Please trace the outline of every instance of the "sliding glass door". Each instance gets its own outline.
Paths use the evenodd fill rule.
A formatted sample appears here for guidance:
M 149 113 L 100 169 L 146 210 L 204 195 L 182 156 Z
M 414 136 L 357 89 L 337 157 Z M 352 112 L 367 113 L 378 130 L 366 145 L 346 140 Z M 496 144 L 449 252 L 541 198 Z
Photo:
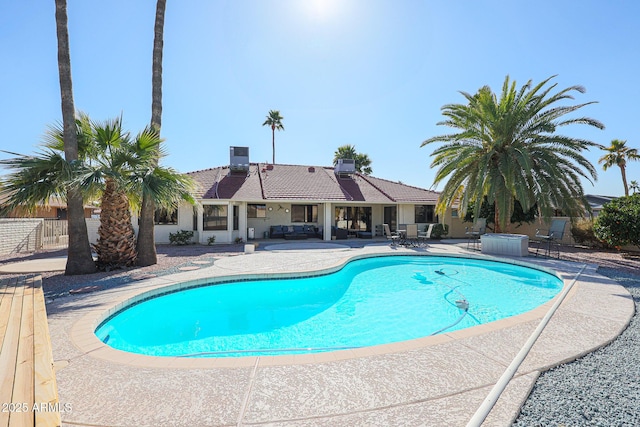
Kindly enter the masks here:
M 372 207 L 353 206 L 339 206 L 335 208 L 335 226 L 338 228 L 356 231 L 371 231 L 371 215 Z
M 397 207 L 395 206 L 385 206 L 384 209 L 384 223 L 389 225 L 391 231 L 396 231 L 397 227 Z

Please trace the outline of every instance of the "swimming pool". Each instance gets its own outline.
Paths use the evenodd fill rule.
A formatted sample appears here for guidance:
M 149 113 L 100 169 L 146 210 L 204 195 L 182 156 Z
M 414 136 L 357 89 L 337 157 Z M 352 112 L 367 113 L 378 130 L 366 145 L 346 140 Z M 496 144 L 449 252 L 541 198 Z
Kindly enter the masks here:
M 408 340 L 469 327 L 524 313 L 551 299 L 561 290 L 563 283 L 558 277 L 539 270 L 505 263 L 474 259 L 431 256 L 384 256 L 351 261 L 338 272 L 312 277 L 219 283 L 166 294 L 127 307 L 104 321 L 96 330 L 97 337 L 110 346 L 124 351 L 158 356 L 209 357 L 228 357 L 308 353 L 363 347 Z

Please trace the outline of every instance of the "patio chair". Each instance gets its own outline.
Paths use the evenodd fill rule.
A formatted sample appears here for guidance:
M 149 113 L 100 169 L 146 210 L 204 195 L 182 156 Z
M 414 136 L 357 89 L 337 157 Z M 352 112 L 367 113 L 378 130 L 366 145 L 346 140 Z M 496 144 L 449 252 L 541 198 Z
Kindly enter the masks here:
M 391 240 L 391 246 L 395 246 L 399 243 L 401 238 L 399 234 L 397 233 L 393 233 L 391 232 L 388 224 L 383 224 L 384 232 L 387 239 L 387 240 Z
M 469 227 L 465 227 L 465 234 L 467 237 L 467 250 L 469 250 L 471 244 L 473 241 L 473 249 L 478 251 L 478 244 L 480 241 L 480 236 L 486 233 L 486 218 L 478 218 L 473 226 L 469 230 Z
M 407 224 L 406 227 L 406 232 L 404 244 L 407 246 L 416 246 L 418 242 L 418 228 L 417 224 Z
M 420 232 L 419 230 L 418 235 L 418 241 L 420 245 L 428 246 L 426 242 L 426 241 L 430 239 L 433 231 L 433 229 L 436 224 L 432 223 L 430 224 L 429 224 L 426 230 L 427 231 Z
M 553 219 L 550 228 L 547 230 L 541 229 L 537 229 L 534 237 L 538 242 L 538 246 L 536 250 L 536 255 L 537 257 L 541 244 L 546 243 L 545 256 L 551 256 L 551 245 L 555 245 L 557 250 L 558 260 L 560 257 L 560 242 L 564 236 L 564 232 L 568 219 Z

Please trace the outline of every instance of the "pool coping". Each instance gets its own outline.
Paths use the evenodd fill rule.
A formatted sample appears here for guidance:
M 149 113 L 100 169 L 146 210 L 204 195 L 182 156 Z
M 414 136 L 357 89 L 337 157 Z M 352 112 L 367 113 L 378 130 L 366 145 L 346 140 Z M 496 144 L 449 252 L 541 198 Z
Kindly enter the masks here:
M 140 281 L 132 289 L 104 292 L 103 297 L 90 308 L 79 312 L 68 333 L 69 342 L 88 360 L 134 368 L 159 369 L 168 372 L 178 370 L 245 369 L 256 375 L 259 369 L 276 368 L 294 372 L 315 366 L 329 366 L 336 369 L 351 364 L 355 361 L 390 360 L 401 356 L 434 352 L 454 346 L 480 353 L 491 352 L 487 349 L 477 348 L 478 344 L 496 339 L 501 342 L 497 346 L 512 345 L 507 338 L 513 331 L 528 330 L 543 318 L 558 296 L 530 312 L 471 328 L 403 342 L 324 353 L 276 356 L 252 356 L 237 358 L 202 358 L 158 357 L 133 354 L 111 348 L 98 339 L 92 331 L 108 314 L 121 308 L 133 298 L 143 298 L 146 293 L 160 291 L 169 287 L 179 288 L 186 286 L 180 283 L 204 283 L 213 271 L 213 267 L 202 270 Z M 589 331 L 582 331 L 577 338 L 582 342 L 566 343 L 566 333 L 572 326 L 565 321 L 552 321 L 541 348 L 536 343 L 534 359 L 519 369 L 513 383 L 520 382 L 518 398 L 502 399 L 497 403 L 508 410 L 495 412 L 492 418 L 502 420 L 513 419 L 540 372 L 562 363 L 575 359 L 615 339 L 626 327 L 634 313 L 633 301 L 623 287 L 595 273 L 596 266 L 589 266 L 582 277 L 574 277 L 582 264 L 546 259 L 521 259 L 471 254 L 465 251 L 453 251 L 448 247 L 439 252 L 435 244 L 425 253 L 407 250 L 391 250 L 386 247 L 367 248 L 321 256 L 324 268 L 306 268 L 298 264 L 299 272 L 283 271 L 274 273 L 289 277 L 337 271 L 351 260 L 368 257 L 394 254 L 413 255 L 439 255 L 493 260 L 534 267 L 546 271 L 559 271 L 565 285 L 577 278 L 575 285 L 559 308 L 560 318 L 582 319 L 586 316 L 595 316 L 595 321 L 590 323 L 592 337 L 587 336 Z M 266 273 L 247 274 L 237 270 L 242 263 L 252 263 L 251 257 L 260 257 L 262 252 L 227 261 L 221 260 L 215 262 L 219 270 L 214 277 L 251 278 L 264 278 Z M 491 385 L 488 381 L 481 389 L 460 383 L 458 393 L 449 393 L 424 400 L 430 404 L 443 399 L 453 399 L 476 391 L 486 394 Z M 365 404 L 357 413 L 366 414 L 372 411 L 390 411 L 402 407 L 409 409 L 420 403 L 414 399 L 399 405 L 375 407 Z M 262 418 L 249 417 L 252 391 L 244 400 L 238 425 L 243 422 L 260 425 Z M 327 419 L 336 420 L 347 415 L 344 411 L 336 414 L 314 414 L 285 418 L 288 423 L 303 419 Z M 498 359 L 496 369 L 509 364 L 499 353 L 488 358 Z M 281 411 L 274 410 L 274 415 L 265 417 L 263 421 L 281 420 Z M 599 323 L 606 324 L 602 331 L 597 329 Z M 519 348 L 509 348 L 508 353 L 515 353 Z M 592 305 L 600 306 L 599 310 L 590 309 Z M 314 257 L 304 253 L 298 256 Z M 558 333 L 560 342 L 554 336 Z

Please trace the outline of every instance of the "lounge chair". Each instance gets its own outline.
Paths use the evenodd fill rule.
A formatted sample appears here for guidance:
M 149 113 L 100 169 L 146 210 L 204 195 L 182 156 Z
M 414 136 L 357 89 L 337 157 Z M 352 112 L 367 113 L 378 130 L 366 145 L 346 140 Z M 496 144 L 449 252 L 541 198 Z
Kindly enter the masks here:
M 393 233 L 391 232 L 388 224 L 383 224 L 384 232 L 387 239 L 391 241 L 391 246 L 396 246 L 400 240 L 401 236 L 397 233 Z
M 465 229 L 465 234 L 468 238 L 467 245 L 467 250 L 470 249 L 471 242 L 473 242 L 473 249 L 478 250 L 478 244 L 480 241 L 480 236 L 486 233 L 486 218 L 478 218 L 475 223 L 471 228 L 467 227 Z
M 534 238 L 538 240 L 538 246 L 536 250 L 536 256 L 537 256 L 542 243 L 546 242 L 545 256 L 550 256 L 551 252 L 551 245 L 555 243 L 559 260 L 560 256 L 559 243 L 562 239 L 564 235 L 564 231 L 568 220 L 564 219 L 553 219 L 549 230 L 537 229 Z

